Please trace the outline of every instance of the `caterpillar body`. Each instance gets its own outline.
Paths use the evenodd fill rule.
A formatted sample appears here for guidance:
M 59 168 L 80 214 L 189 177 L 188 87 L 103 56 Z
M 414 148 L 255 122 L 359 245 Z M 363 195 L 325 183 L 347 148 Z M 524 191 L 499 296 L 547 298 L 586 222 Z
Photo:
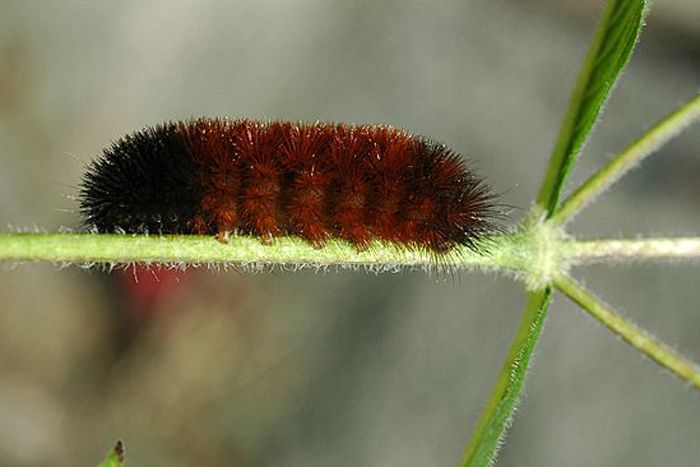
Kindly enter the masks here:
M 493 220 L 497 217 L 495 198 L 490 187 L 470 170 L 460 156 L 441 144 L 386 125 L 359 125 L 203 118 L 183 122 L 171 122 L 143 129 L 116 141 L 89 165 L 80 185 L 80 209 L 85 223 L 101 232 L 208 234 L 225 241 L 232 234 L 256 235 L 267 244 L 277 236 L 298 235 L 320 249 L 329 238 L 344 239 L 363 251 L 376 239 L 409 249 L 421 249 L 441 255 L 460 245 L 477 250 L 483 238 L 497 229 Z

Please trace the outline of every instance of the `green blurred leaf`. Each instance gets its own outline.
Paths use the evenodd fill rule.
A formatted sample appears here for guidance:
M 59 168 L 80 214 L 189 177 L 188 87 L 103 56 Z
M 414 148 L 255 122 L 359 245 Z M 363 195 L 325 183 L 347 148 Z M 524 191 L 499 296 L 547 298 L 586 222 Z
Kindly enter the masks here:
M 627 63 L 639 38 L 648 1 L 642 0 L 610 0 L 595 35 L 582 68 L 564 120 L 536 203 L 545 210 L 547 217 L 551 216 L 558 204 L 565 181 L 590 132 L 600 115 L 603 107 L 620 74 Z
M 118 440 L 105 459 L 100 463 L 98 467 L 121 467 L 125 465 L 125 448 L 124 443 L 120 440 Z

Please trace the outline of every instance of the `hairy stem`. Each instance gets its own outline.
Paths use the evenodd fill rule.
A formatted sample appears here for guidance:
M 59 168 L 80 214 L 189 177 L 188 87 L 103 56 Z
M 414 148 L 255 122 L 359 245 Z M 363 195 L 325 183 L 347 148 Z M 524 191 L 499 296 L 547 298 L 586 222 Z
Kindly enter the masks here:
M 482 254 L 464 247 L 437 259 L 434 255 L 420 251 L 406 251 L 390 245 L 376 243 L 365 251 L 359 252 L 351 245 L 342 241 L 329 241 L 324 248 L 314 248 L 299 238 L 287 237 L 276 238 L 272 245 L 263 245 L 258 238 L 243 236 L 233 236 L 227 244 L 218 243 L 213 237 L 201 236 L 164 236 L 88 234 L 2 233 L 0 237 L 0 261 L 34 261 L 96 263 L 125 263 L 144 262 L 197 264 L 206 263 L 226 263 L 264 265 L 352 266 L 359 265 L 387 269 L 397 266 L 441 266 L 453 268 L 485 267 L 516 270 L 524 268 L 530 261 L 520 256 L 530 250 L 526 245 L 528 237 L 523 234 L 493 237 L 485 241 Z
M 618 336 L 637 350 L 645 354 L 657 363 L 685 381 L 700 389 L 700 368 L 681 356 L 671 349 L 655 339 L 644 331 L 615 313 L 599 299 L 569 276 L 563 275 L 554 279 L 554 284 L 557 288 Z
M 655 151 L 687 127 L 700 118 L 700 93 L 658 122 L 650 129 L 616 156 L 606 165 L 593 175 L 562 203 L 551 220 L 557 224 L 564 224 L 570 220 L 589 203 L 606 190 L 629 170 Z
M 461 463 L 462 467 L 473 467 L 491 465 L 494 461 L 503 436 L 510 423 L 515 407 L 518 403 L 532 355 L 542 329 L 551 296 L 551 288 L 547 287 L 542 290 L 531 292 L 521 323 L 502 368 L 501 372 L 490 399 L 475 429 Z
M 688 237 L 686 238 L 667 238 L 586 240 L 565 241 L 562 245 L 561 252 L 561 258 L 571 264 L 575 264 L 605 261 L 610 262 L 614 260 L 641 260 L 671 258 L 685 259 L 700 258 L 700 237 Z
M 667 258 L 700 258 L 700 237 L 673 238 L 577 240 L 572 240 L 556 234 L 558 227 L 541 224 L 536 228 L 512 234 L 492 237 L 484 241 L 484 250 L 478 253 L 464 247 L 438 259 L 426 252 L 401 250 L 392 246 L 378 243 L 364 252 L 359 252 L 349 244 L 341 241 L 330 241 L 324 248 L 316 249 L 298 238 L 286 237 L 276 238 L 272 245 L 264 245 L 255 237 L 233 236 L 228 244 L 219 243 L 210 236 L 163 236 L 82 234 L 0 233 L 0 261 L 43 261 L 61 263 L 132 263 L 137 262 L 194 264 L 227 263 L 247 265 L 273 265 L 338 266 L 344 267 L 365 266 L 379 270 L 397 267 L 428 267 L 437 266 L 450 269 L 484 268 L 515 271 L 539 284 L 546 283 L 551 277 L 565 271 L 567 266 L 601 261 L 662 259 Z

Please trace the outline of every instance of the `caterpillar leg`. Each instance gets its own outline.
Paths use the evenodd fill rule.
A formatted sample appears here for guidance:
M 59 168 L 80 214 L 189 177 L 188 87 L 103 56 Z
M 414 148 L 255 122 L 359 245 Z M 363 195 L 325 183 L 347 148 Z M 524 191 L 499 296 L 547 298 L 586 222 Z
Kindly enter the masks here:
M 215 236 L 216 240 L 223 244 L 228 244 L 230 241 L 231 236 L 232 232 L 228 230 L 224 230 L 222 231 L 218 231 Z

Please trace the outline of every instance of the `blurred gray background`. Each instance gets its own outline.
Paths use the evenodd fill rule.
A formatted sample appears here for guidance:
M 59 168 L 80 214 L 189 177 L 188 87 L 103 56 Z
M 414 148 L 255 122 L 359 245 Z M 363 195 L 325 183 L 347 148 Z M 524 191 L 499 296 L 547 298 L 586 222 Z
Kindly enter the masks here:
M 0 466 L 94 465 L 118 437 L 125 439 L 131 466 L 171 466 L 445 466 L 456 465 L 514 335 L 524 302 L 522 286 L 506 278 L 464 273 L 457 279 L 414 272 L 380 275 L 344 272 L 247 274 L 200 269 L 153 284 L 142 270 L 139 290 L 129 275 L 29 263 L 0 270 Z M 148 124 L 200 115 L 387 123 L 439 139 L 470 158 L 515 209 L 512 224 L 530 207 L 575 78 L 603 3 L 599 1 L 414 0 L 374 1 L 5 1 L 0 1 L 0 222 L 5 230 L 77 227 L 76 187 L 85 164 L 112 140 Z M 700 460 L 700 395 L 638 355 L 561 296 L 556 296 L 514 426 L 497 465 L 506 466 L 691 466 Z M 573 177 L 579 182 L 657 119 L 695 93 L 700 86 L 700 1 L 656 0 L 640 45 Z M 571 231 L 582 237 L 698 234 L 700 230 L 700 132 L 697 126 L 680 136 L 576 219 Z M 627 316 L 700 362 L 699 264 L 591 266 L 574 273 Z

